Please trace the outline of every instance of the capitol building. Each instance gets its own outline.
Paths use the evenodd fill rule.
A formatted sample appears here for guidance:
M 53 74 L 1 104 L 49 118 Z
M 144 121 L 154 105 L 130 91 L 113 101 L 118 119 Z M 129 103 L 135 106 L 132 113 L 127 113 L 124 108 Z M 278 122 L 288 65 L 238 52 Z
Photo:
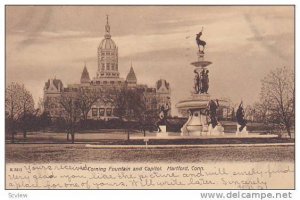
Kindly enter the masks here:
M 166 80 L 162 79 L 158 80 L 153 88 L 144 84 L 138 83 L 136 75 L 132 66 L 126 77 L 127 78 L 120 77 L 118 57 L 118 48 L 111 35 L 109 22 L 107 16 L 107 22 L 105 26 L 105 34 L 97 49 L 97 71 L 95 77 L 91 79 L 86 65 L 85 64 L 80 78 L 80 82 L 75 84 L 68 84 L 65 88 L 62 81 L 62 80 L 54 78 L 47 81 L 44 86 L 44 110 L 49 113 L 51 118 L 56 118 L 63 117 L 63 108 L 60 102 L 61 95 L 64 93 L 75 92 L 80 88 L 86 88 L 88 89 L 99 88 L 103 91 L 112 88 L 119 89 L 123 88 L 136 89 L 143 92 L 144 97 L 147 110 L 159 110 L 163 106 L 168 105 L 171 109 L 171 90 L 170 85 Z M 104 102 L 99 100 L 92 105 L 91 109 L 88 113 L 88 119 L 101 120 L 109 120 L 117 117 L 114 114 L 114 109 L 115 107 L 113 102 Z M 170 116 L 171 111 L 170 109 L 169 114 Z

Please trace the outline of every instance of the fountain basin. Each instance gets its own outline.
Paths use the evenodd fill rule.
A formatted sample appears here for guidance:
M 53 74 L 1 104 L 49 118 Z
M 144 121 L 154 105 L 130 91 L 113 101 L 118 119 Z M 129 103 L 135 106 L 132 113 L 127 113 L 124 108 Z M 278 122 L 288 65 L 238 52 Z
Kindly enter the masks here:
M 194 94 L 192 97 L 192 98 L 180 101 L 176 104 L 176 108 L 183 110 L 198 109 L 206 109 L 211 98 L 209 94 Z M 228 101 L 224 100 L 220 99 L 222 100 L 218 100 L 220 108 L 229 106 L 228 105 Z
M 222 130 L 221 125 L 216 126 L 215 128 L 209 127 L 207 114 L 206 110 L 209 102 L 211 100 L 210 95 L 206 94 L 193 94 L 192 98 L 180 101 L 176 104 L 176 108 L 180 110 L 185 110 L 189 112 L 189 117 L 187 121 L 183 126 L 181 130 L 181 135 L 184 136 L 200 136 L 210 134 L 210 135 L 214 135 L 223 134 L 223 132 L 218 130 Z M 220 108 L 225 107 L 229 104 L 226 100 L 219 100 L 219 106 Z

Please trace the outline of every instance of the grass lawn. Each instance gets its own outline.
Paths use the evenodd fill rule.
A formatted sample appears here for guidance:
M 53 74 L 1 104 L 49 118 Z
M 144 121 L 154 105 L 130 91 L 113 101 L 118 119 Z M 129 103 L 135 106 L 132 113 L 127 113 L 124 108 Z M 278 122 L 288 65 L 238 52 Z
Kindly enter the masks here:
M 22 163 L 26 162 L 35 163 L 69 162 L 147 162 L 151 163 L 164 162 L 180 162 L 184 163 L 189 162 L 215 162 L 224 161 L 237 162 L 241 161 L 256 162 L 265 161 L 269 162 L 278 161 L 282 162 L 287 161 L 294 162 L 294 146 L 283 146 L 261 147 L 232 147 L 210 148 L 184 148 L 148 149 L 96 149 L 86 148 L 84 144 L 6 144 L 6 162 L 15 163 Z
M 6 141 L 6 162 L 36 162 L 40 163 L 57 162 L 150 162 L 154 163 L 159 162 L 181 162 L 232 161 L 294 161 L 294 146 L 280 146 L 258 147 L 226 147 L 214 148 L 210 147 L 206 148 L 173 148 L 169 147 L 162 149 L 98 149 L 86 148 L 85 144 L 91 143 L 105 145 L 144 145 L 144 140 L 131 140 L 127 141 L 127 134 L 121 130 L 109 130 L 97 133 L 93 132 L 79 133 L 75 134 L 75 141 L 78 144 L 71 144 L 66 139 L 66 133 L 40 132 L 29 132 L 25 140 L 20 133 L 16 137 L 16 144 L 10 144 L 9 140 Z M 166 139 L 150 140 L 148 144 L 158 145 L 179 144 L 229 144 L 278 143 L 294 143 L 294 139 L 281 138 L 233 138 L 229 139 L 225 138 L 211 138 L 209 139 L 201 138 L 195 139 L 174 139 L 170 140 Z M 131 136 L 142 136 L 142 132 L 132 132 Z M 147 135 L 153 135 L 153 133 L 147 133 Z
M 143 133 L 135 131 L 130 132 L 130 137 L 135 138 L 139 137 L 139 140 L 131 140 L 127 141 L 127 134 L 122 130 L 107 130 L 105 131 L 97 133 L 93 132 L 75 133 L 75 143 L 85 143 L 117 145 L 143 145 L 145 144 L 142 137 Z M 294 143 L 294 139 L 284 138 L 221 138 L 199 138 L 171 139 L 169 138 L 153 140 L 151 138 L 148 143 L 149 145 L 154 144 L 159 144 L 163 145 L 172 144 L 229 144 L 227 143 L 236 144 L 242 144 L 265 143 Z M 50 144 L 65 143 L 63 144 L 71 143 L 71 140 L 67 141 L 67 137 L 66 133 L 46 132 L 27 132 L 27 138 L 24 139 L 22 134 L 18 133 L 15 137 L 15 143 L 30 143 L 35 144 L 37 143 Z M 179 136 L 181 133 L 171 133 L 168 135 L 175 136 Z M 155 133 L 147 133 L 146 136 L 155 136 Z M 11 143 L 9 136 L 5 143 Z M 227 134 L 230 135 L 236 135 L 234 134 Z

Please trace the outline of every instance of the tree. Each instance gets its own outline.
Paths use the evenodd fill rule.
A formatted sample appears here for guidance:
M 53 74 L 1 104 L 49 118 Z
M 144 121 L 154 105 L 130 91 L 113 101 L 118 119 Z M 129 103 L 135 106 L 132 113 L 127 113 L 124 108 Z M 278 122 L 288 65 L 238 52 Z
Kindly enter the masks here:
M 43 132 L 45 132 L 46 127 L 50 125 L 51 123 L 51 119 L 49 111 L 46 111 L 45 108 L 45 103 L 47 104 L 49 102 L 45 102 L 44 99 L 43 98 L 39 98 L 37 106 L 38 107 L 37 110 L 37 115 L 36 115 L 38 123 L 37 126 L 38 128 L 42 129 Z
M 89 111 L 91 110 L 92 105 L 98 101 L 99 100 L 104 100 L 105 98 L 104 92 L 100 89 L 98 88 L 92 88 L 80 87 L 78 91 L 78 96 L 80 97 L 78 100 L 78 107 L 81 113 L 81 116 L 85 124 L 87 120 Z
M 129 136 L 132 122 L 137 122 L 141 123 L 142 119 L 143 121 L 145 117 L 145 99 L 142 91 L 137 89 L 131 88 L 127 88 L 125 87 L 116 93 L 115 104 L 115 115 L 119 117 L 122 120 L 127 121 L 126 131 L 128 140 L 129 140 Z
M 245 114 L 245 119 L 249 122 L 253 122 L 257 119 L 255 118 L 256 112 L 256 108 L 254 107 L 255 103 L 254 105 L 247 105 L 244 110 Z
M 23 130 L 23 137 L 26 138 L 27 131 L 28 125 L 26 116 L 33 113 L 34 111 L 34 103 L 32 95 L 24 86 L 23 84 L 16 83 L 12 82 L 6 87 L 5 104 L 5 108 L 8 116 L 6 117 L 11 120 L 9 120 L 7 126 L 9 126 L 8 130 L 10 131 L 11 135 L 11 142 L 14 143 L 14 137 L 16 132 L 17 122 L 20 122 L 21 126 Z
M 43 98 L 39 98 L 37 105 L 37 113 L 38 115 L 42 115 L 43 114 L 45 110 L 45 105 L 44 107 L 45 103 Z
M 31 117 L 34 116 L 35 116 L 36 113 L 34 113 L 34 103 L 32 95 L 29 91 L 24 88 L 24 84 L 23 87 L 20 98 L 20 102 L 22 107 L 22 120 L 21 118 L 23 133 L 23 137 L 26 138 L 27 136 L 27 129 L 30 128 L 31 124 L 27 122 L 29 122 Z
M 271 120 L 269 116 L 270 110 L 270 106 L 266 101 L 264 102 L 255 102 L 252 106 L 252 115 L 253 121 L 257 122 L 261 122 L 267 125 L 271 122 Z
M 72 141 L 73 144 L 75 141 L 75 135 L 77 122 L 79 121 L 81 114 L 79 106 L 79 100 L 80 98 L 76 92 L 63 92 L 60 99 L 60 103 L 64 109 L 64 111 L 63 116 L 67 124 L 66 130 L 67 134 L 67 140 L 69 140 L 69 135 L 71 135 Z
M 283 126 L 291 138 L 291 129 L 294 125 L 295 121 L 295 88 L 294 75 L 294 71 L 286 67 L 282 68 L 278 68 L 272 71 L 262 80 L 261 97 L 261 103 L 265 110 L 264 117 L 269 117 L 272 122 Z
M 43 131 L 44 132 L 45 132 L 46 127 L 50 125 L 51 124 L 51 120 L 49 112 L 44 111 L 40 114 L 39 114 L 38 118 L 39 124 L 39 129 L 40 127 Z
M 143 116 L 141 124 L 142 126 L 141 128 L 143 132 L 144 136 L 146 136 L 146 129 L 150 130 L 157 130 L 157 123 L 160 111 L 158 108 L 154 108 L 152 107 L 151 109 L 147 109 L 143 112 Z

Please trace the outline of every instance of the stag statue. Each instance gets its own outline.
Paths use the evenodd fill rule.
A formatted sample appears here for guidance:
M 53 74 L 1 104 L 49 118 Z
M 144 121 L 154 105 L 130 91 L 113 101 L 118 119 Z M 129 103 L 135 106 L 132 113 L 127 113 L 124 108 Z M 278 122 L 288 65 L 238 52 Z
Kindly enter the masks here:
M 197 35 L 196 33 L 196 40 L 199 50 L 200 53 L 204 53 L 204 49 L 205 49 L 206 42 L 200 39 L 201 35 L 202 37 L 203 28 L 202 26 L 202 28 L 201 33 L 200 31 Z M 202 51 L 200 47 L 202 46 L 202 48 L 203 46 Z

